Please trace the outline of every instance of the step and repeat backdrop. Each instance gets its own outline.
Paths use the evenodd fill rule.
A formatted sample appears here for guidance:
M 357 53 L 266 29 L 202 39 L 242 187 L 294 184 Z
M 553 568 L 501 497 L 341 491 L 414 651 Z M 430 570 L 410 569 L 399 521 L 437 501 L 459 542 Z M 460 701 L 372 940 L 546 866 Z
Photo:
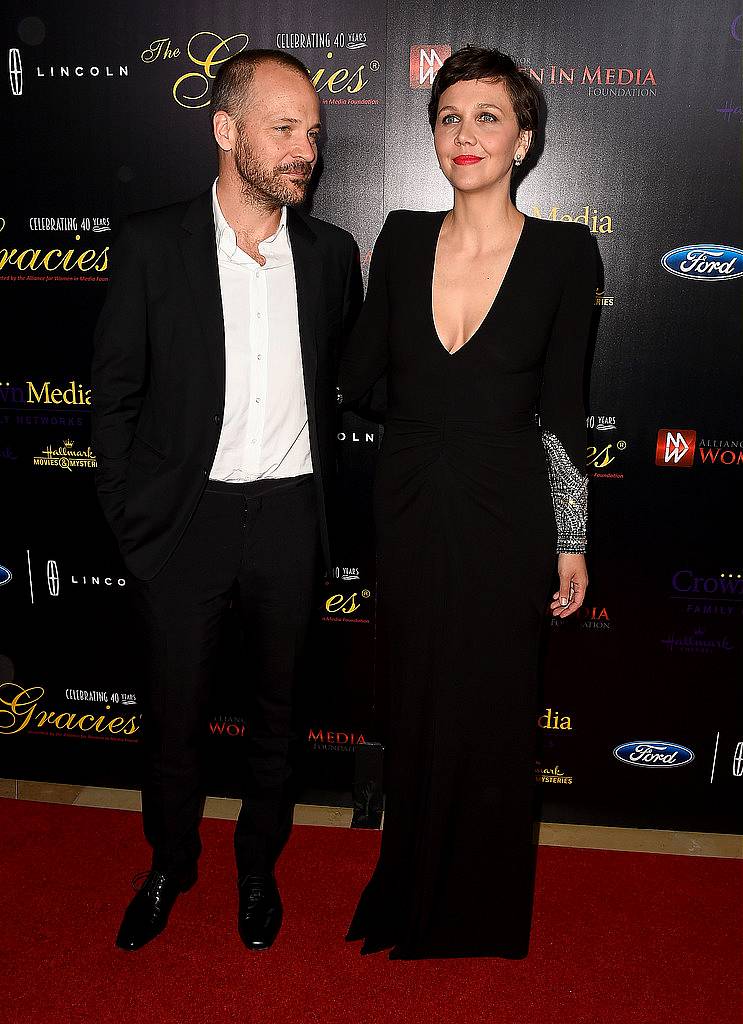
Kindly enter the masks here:
M 547 110 L 543 152 L 518 189 L 517 206 L 530 217 L 585 223 L 597 239 L 605 273 L 596 297 L 596 336 L 587 395 L 587 470 L 591 478 L 590 593 L 580 616 L 549 624 L 536 769 L 545 820 L 739 832 L 743 771 L 743 554 L 740 531 L 743 431 L 739 329 L 743 254 L 740 230 L 738 73 L 743 17 L 736 4 L 544 2 L 387 3 L 383 0 L 292 0 L 261 6 L 221 0 L 184 0 L 179 4 L 10 1 L 3 8 L 0 90 L 4 142 L 0 194 L 0 292 L 3 330 L 0 363 L 0 480 L 3 520 L 0 542 L 0 774 L 9 778 L 138 787 L 141 671 L 128 606 L 129 581 L 97 507 L 90 436 L 92 332 L 110 274 L 110 246 L 123 215 L 196 195 L 215 179 L 216 155 L 206 108 L 219 63 L 247 47 L 283 48 L 305 61 L 321 100 L 325 123 L 322 164 L 312 212 L 354 233 L 366 272 L 375 238 L 389 209 L 448 209 L 452 195 L 436 164 L 425 110 L 432 79 L 447 54 L 470 42 L 504 49 L 541 84 Z M 375 571 L 369 496 L 381 427 L 349 415 L 337 426 L 341 481 L 337 566 L 331 579 L 318 580 L 317 615 L 299 704 L 300 776 L 305 792 L 327 801 L 352 787 L 355 750 L 381 738 L 375 644 Z M 235 625 L 228 620 L 207 729 L 210 792 L 228 796 L 247 723 L 240 698 L 249 682 Z

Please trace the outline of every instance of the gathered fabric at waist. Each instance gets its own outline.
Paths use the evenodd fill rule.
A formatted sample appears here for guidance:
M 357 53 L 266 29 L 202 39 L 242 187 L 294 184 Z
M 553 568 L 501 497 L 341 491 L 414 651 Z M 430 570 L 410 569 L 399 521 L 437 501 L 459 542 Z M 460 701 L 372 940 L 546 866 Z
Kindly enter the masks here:
M 539 427 L 532 417 L 518 422 L 496 423 L 473 419 L 449 418 L 436 422 L 394 417 L 387 420 L 379 457 L 382 464 L 396 463 L 399 472 L 414 473 L 428 466 L 447 464 L 454 473 L 482 473 L 484 479 L 496 474 L 506 473 L 520 477 L 536 474 L 540 477 L 546 475 L 546 460 Z
M 406 446 L 411 444 L 452 443 L 469 442 L 485 444 L 500 444 L 511 446 L 522 444 L 529 446 L 539 439 L 539 428 L 532 413 L 501 420 L 470 419 L 458 417 L 443 417 L 435 421 L 409 417 L 395 416 L 388 417 L 385 424 L 384 447 L 395 446 L 400 442 Z
M 393 417 L 388 419 L 376 468 L 374 493 L 376 526 L 387 537 L 398 528 L 395 524 L 421 505 L 436 509 L 452 523 L 466 522 L 465 508 L 470 510 L 467 515 L 494 517 L 513 536 L 527 538 L 531 529 L 552 530 L 553 516 L 546 457 L 539 427 L 534 419 L 500 424 L 479 420 L 451 418 L 436 423 L 418 419 Z

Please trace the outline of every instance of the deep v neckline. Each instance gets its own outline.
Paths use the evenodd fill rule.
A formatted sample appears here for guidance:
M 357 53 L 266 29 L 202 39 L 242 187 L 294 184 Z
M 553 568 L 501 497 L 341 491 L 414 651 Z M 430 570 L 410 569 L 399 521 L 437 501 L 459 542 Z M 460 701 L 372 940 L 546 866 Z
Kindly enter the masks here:
M 483 327 L 491 314 L 503 289 L 515 257 L 521 244 L 529 217 L 523 213 L 524 220 L 504 273 L 497 289 L 489 306 L 480 322 L 465 342 L 460 346 L 452 351 L 447 348 L 441 339 L 435 320 L 433 293 L 434 289 L 437 253 L 443 223 L 449 211 L 445 211 L 436 233 L 433 254 L 430 285 L 430 314 L 434 335 L 439 347 L 446 356 L 453 357 L 468 347 Z

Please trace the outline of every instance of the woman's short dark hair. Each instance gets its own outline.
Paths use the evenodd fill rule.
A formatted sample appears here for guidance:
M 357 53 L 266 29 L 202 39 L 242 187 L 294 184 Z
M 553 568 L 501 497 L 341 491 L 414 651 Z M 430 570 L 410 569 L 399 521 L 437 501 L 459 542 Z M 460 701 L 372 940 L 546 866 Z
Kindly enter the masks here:
M 440 98 L 444 91 L 459 81 L 486 80 L 495 82 L 501 81 L 511 101 L 520 129 L 537 133 L 539 122 L 539 90 L 527 72 L 520 70 L 512 58 L 498 50 L 468 46 L 457 51 L 445 60 L 434 79 L 428 109 L 431 128 L 435 129 Z
M 261 64 L 271 62 L 296 71 L 311 81 L 307 67 L 294 55 L 281 50 L 252 49 L 242 51 L 225 61 L 218 69 L 212 89 L 209 111 L 211 118 L 220 109 L 237 118 L 242 110 L 242 105 L 248 88 L 254 76 L 256 68 Z

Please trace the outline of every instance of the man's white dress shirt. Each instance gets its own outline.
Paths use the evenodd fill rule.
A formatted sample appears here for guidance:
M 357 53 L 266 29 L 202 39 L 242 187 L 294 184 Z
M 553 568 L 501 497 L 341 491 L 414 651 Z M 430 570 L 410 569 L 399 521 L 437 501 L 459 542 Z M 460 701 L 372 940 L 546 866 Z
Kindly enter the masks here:
M 226 221 L 219 205 L 215 181 L 212 191 L 219 274 L 224 320 L 226 379 L 224 415 L 220 437 L 209 479 L 240 483 L 265 478 L 283 478 L 312 472 L 308 425 L 300 345 L 295 274 L 287 225 L 287 207 L 283 207 L 278 231 L 257 246 L 266 263 L 263 267 L 238 247 L 235 232 Z

